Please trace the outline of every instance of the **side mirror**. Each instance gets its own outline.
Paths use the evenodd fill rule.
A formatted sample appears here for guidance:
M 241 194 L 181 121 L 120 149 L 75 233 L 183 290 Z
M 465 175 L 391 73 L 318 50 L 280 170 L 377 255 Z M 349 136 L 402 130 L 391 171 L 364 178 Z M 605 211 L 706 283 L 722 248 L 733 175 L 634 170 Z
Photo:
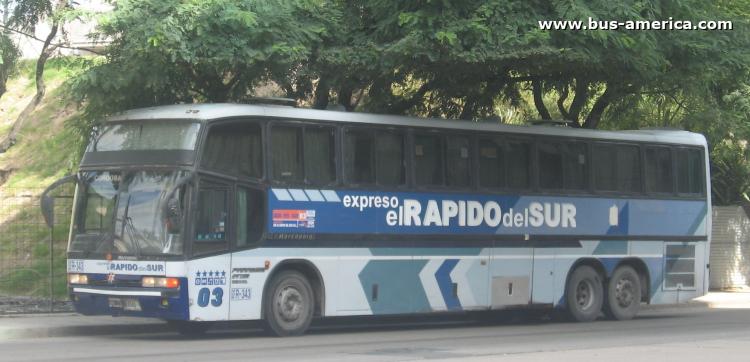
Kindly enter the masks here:
M 166 224 L 169 234 L 179 234 L 181 229 L 182 212 L 179 200 L 175 198 L 171 198 L 167 203 L 166 212 Z
M 44 195 L 41 198 L 41 209 L 44 220 L 47 226 L 51 229 L 54 225 L 54 196 Z
M 48 195 L 51 191 L 63 184 L 72 182 L 74 183 L 79 181 L 77 175 L 71 175 L 62 178 L 58 180 L 44 190 L 42 194 L 40 203 L 42 214 L 44 218 L 46 224 L 49 228 L 53 228 L 54 224 L 54 196 Z

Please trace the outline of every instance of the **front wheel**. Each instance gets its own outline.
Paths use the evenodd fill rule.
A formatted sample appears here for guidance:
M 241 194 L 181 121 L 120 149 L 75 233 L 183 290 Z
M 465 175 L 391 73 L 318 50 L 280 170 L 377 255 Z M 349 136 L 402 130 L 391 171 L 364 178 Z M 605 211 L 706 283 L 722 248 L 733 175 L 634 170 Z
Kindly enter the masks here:
M 633 318 L 637 312 L 639 308 L 641 300 L 641 288 L 639 275 L 631 266 L 621 266 L 615 270 L 608 282 L 605 291 L 605 301 L 603 307 L 603 312 L 608 319 L 617 320 L 628 320 Z
M 577 267 L 571 275 L 566 290 L 567 312 L 573 321 L 582 322 L 590 322 L 595 320 L 601 310 L 604 295 L 602 283 L 598 273 L 592 268 L 588 266 Z
M 307 329 L 313 317 L 314 305 L 313 290 L 308 280 L 301 274 L 295 271 L 284 271 L 275 276 L 269 285 L 264 303 L 265 323 L 268 331 L 282 337 L 300 335 Z

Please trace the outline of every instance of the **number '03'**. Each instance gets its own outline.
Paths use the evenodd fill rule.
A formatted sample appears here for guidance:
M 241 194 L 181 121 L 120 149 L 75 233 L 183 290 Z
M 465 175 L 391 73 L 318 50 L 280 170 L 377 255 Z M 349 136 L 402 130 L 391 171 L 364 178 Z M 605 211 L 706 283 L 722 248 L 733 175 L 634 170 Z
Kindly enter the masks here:
M 209 302 L 212 306 L 217 307 L 221 306 L 222 302 L 223 293 L 223 289 L 219 287 L 214 288 L 212 292 L 207 288 L 202 288 L 198 294 L 198 298 L 197 302 L 199 307 L 204 307 L 208 306 Z M 211 299 L 210 295 L 214 295 L 213 299 Z

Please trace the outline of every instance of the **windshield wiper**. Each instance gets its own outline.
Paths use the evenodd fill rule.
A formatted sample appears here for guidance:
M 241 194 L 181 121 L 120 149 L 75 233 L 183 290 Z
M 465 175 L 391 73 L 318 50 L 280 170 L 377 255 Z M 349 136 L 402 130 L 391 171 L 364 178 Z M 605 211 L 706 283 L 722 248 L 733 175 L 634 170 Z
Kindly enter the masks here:
M 94 241 L 89 244 L 83 252 L 83 258 L 86 258 L 92 250 L 93 250 L 103 241 L 108 237 L 106 236 L 114 235 L 115 222 L 111 222 L 109 226 L 98 235 Z
M 132 220 L 128 215 L 130 202 L 132 195 L 129 195 L 126 204 L 122 219 L 121 238 L 124 240 L 126 230 L 134 248 L 134 254 L 136 258 L 140 258 L 140 247 L 137 234 L 141 234 L 134 226 Z

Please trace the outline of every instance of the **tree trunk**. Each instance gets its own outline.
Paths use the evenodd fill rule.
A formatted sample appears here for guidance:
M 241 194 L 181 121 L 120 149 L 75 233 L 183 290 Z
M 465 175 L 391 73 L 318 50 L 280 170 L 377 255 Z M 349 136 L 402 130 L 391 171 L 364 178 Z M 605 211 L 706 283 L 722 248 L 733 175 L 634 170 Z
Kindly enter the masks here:
M 39 58 L 37 62 L 36 73 L 36 94 L 31 101 L 20 114 L 14 123 L 8 135 L 0 144 L 0 153 L 4 153 L 16 143 L 18 134 L 22 126 L 30 115 L 41 102 L 46 92 L 43 76 L 46 61 L 50 57 L 52 53 L 59 46 L 55 45 L 51 46 L 50 44 L 57 34 L 59 24 L 54 22 L 50 32 L 47 37 L 44 44 Z M 64 7 L 67 1 L 63 1 L 60 7 Z
M 542 120 L 551 120 L 552 118 L 549 112 L 544 103 L 543 98 L 543 93 L 540 80 L 533 80 L 532 83 L 532 87 L 534 102 L 536 108 Z
M 619 87 L 617 85 L 607 84 L 607 87 L 603 94 L 598 98 L 592 107 L 582 126 L 584 128 L 593 129 L 597 128 L 603 114 L 606 109 L 617 97 L 621 95 Z

